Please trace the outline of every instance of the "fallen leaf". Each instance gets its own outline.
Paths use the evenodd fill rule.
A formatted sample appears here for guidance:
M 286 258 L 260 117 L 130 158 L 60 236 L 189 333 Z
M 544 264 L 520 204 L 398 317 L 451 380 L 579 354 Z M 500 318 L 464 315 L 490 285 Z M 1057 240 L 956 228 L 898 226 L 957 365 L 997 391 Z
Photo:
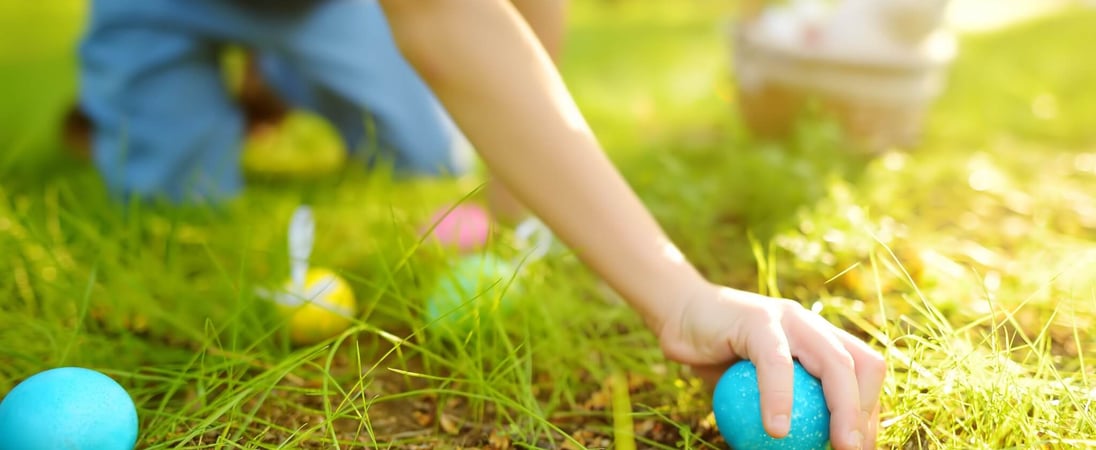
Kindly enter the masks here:
M 412 415 L 416 423 L 423 427 L 427 427 L 432 425 L 434 415 L 430 414 L 420 411 L 413 411 Z
M 488 448 L 492 450 L 509 450 L 511 447 L 511 441 L 509 437 L 499 434 L 497 430 L 493 430 L 488 439 L 489 444 Z
M 439 423 L 443 431 L 447 433 L 452 435 L 456 435 L 460 433 L 460 426 L 457 422 L 455 418 L 448 414 L 442 414 Z

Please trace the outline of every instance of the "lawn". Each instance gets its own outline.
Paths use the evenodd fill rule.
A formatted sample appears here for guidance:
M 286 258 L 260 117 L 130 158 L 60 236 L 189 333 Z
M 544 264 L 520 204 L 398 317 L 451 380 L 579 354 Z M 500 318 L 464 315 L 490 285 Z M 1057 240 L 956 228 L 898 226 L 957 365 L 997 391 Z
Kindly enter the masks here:
M 449 256 L 421 243 L 417 230 L 434 210 L 454 201 L 479 201 L 482 178 L 405 182 L 352 164 L 320 180 L 255 180 L 240 199 L 216 209 L 112 204 L 91 166 L 67 154 L 56 133 L 57 123 L 76 89 L 72 50 L 81 26 L 83 2 L 53 0 L 0 4 L 0 26 L 11 38 L 0 41 L 0 343 L 0 394 L 35 372 L 58 366 L 86 366 L 110 375 L 130 391 L 140 415 L 139 448 L 726 448 L 714 428 L 709 393 L 684 369 L 666 361 L 636 315 L 605 292 L 593 275 L 565 252 L 538 262 L 521 275 L 521 305 L 504 320 L 487 322 L 457 345 L 424 331 L 423 301 Z M 733 13 L 731 2 L 695 0 L 679 2 L 575 2 L 561 68 L 569 85 L 607 150 L 683 250 L 715 281 L 799 300 L 886 353 L 890 369 L 883 398 L 881 448 L 1071 448 L 1096 446 L 1096 377 L 1091 360 L 1096 352 L 1096 229 L 1096 63 L 1087 47 L 1096 23 L 1096 10 L 1076 10 L 986 34 L 965 36 L 947 91 L 932 111 L 922 145 L 870 158 L 850 152 L 833 125 L 822 117 L 805 118 L 786 141 L 750 138 L 736 112 L 722 22 Z M 295 347 L 286 343 L 284 322 L 253 288 L 283 281 L 288 275 L 285 224 L 300 202 L 313 204 L 318 222 L 313 263 L 334 269 L 351 282 L 361 310 L 350 331 L 317 346 Z M 489 251 L 513 255 L 513 233 L 503 228 Z

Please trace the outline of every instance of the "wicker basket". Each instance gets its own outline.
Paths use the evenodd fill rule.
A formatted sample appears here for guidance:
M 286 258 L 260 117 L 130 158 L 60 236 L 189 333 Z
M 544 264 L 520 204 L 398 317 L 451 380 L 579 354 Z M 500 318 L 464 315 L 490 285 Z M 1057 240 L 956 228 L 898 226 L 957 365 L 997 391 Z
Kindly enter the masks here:
M 945 86 L 947 69 L 955 54 L 953 40 L 944 39 L 931 51 L 913 57 L 869 58 L 847 55 L 813 53 L 790 47 L 768 44 L 754 37 L 749 26 L 734 24 L 731 28 L 733 60 L 740 109 L 747 125 L 755 134 L 768 137 L 782 137 L 789 131 L 808 100 L 817 99 L 825 112 L 835 118 L 857 149 L 872 152 L 916 145 L 920 140 L 924 118 L 929 107 Z

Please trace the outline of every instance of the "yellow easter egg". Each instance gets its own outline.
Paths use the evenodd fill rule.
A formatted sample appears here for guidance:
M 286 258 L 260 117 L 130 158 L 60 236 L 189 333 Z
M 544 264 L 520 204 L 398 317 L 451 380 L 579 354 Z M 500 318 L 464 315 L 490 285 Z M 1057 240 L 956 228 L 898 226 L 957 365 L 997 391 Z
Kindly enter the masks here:
M 290 339 L 296 344 L 303 345 L 315 343 L 337 335 L 349 328 L 352 318 L 357 314 L 357 305 L 351 288 L 346 281 L 330 270 L 314 267 L 307 272 L 304 292 L 298 292 L 290 280 L 286 285 L 286 295 L 278 296 L 278 309 L 289 318 Z

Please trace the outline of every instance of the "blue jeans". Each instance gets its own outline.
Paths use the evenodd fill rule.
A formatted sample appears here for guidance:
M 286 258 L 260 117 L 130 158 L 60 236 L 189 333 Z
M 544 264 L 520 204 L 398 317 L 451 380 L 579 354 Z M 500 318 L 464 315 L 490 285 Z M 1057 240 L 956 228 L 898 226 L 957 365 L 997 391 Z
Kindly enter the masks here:
M 264 79 L 289 105 L 314 111 L 329 120 L 338 130 L 349 149 L 358 149 L 367 138 L 367 123 L 373 123 L 382 157 L 400 171 L 429 175 L 457 174 L 467 169 L 458 151 L 463 138 L 430 91 L 399 53 L 377 0 L 92 0 L 89 26 L 80 47 L 81 106 L 96 126 L 93 143 L 94 161 L 112 193 L 119 196 L 158 197 L 177 202 L 226 198 L 238 192 L 243 184 L 239 160 L 244 121 L 222 77 L 221 52 L 230 43 L 255 51 Z

